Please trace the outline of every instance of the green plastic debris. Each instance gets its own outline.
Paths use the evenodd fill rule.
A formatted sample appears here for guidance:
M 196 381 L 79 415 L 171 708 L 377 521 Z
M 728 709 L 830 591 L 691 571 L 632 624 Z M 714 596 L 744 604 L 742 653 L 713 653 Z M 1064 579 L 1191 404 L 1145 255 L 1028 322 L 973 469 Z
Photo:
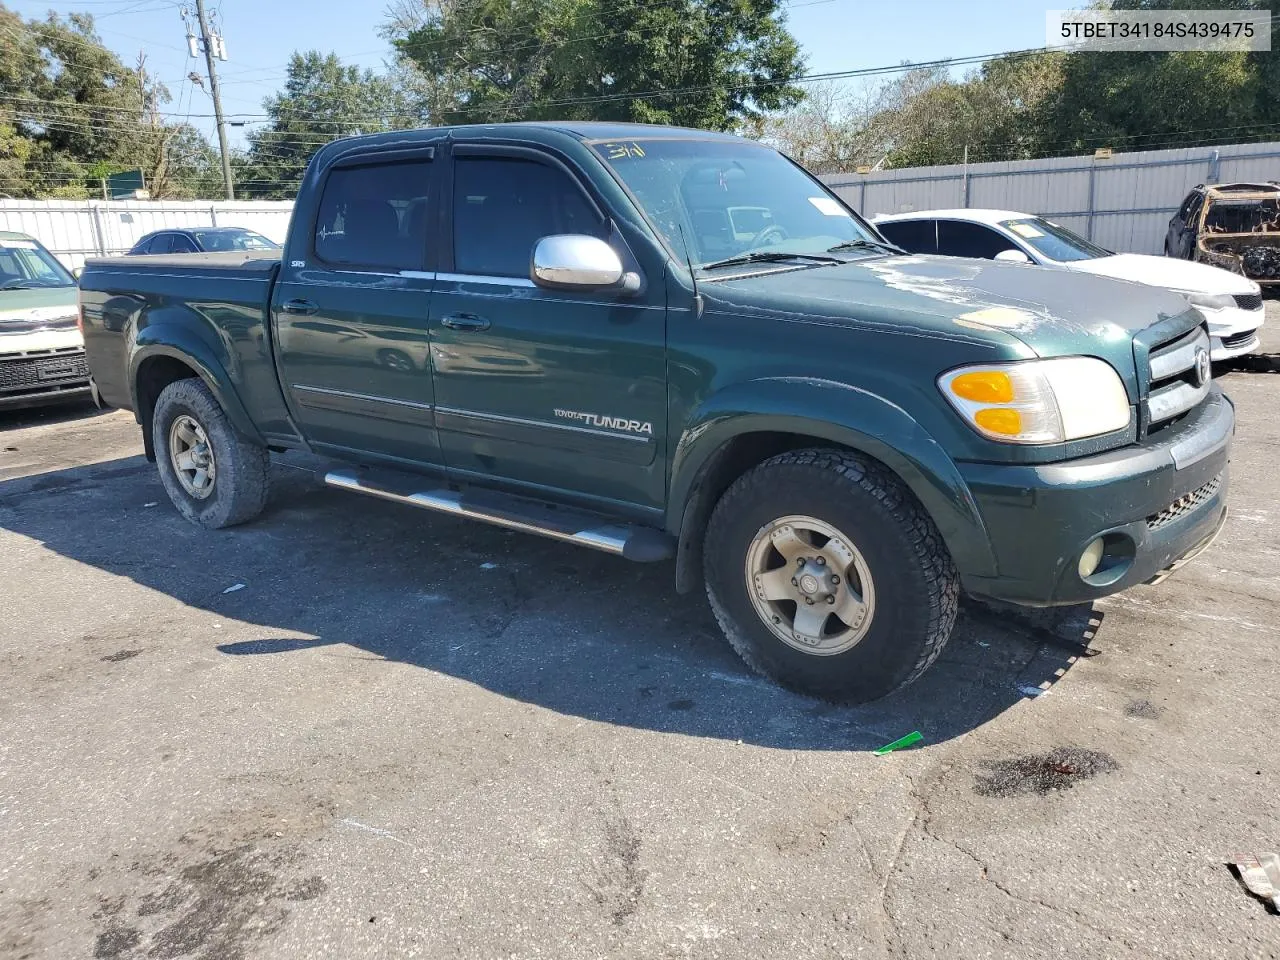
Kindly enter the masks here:
M 914 731 L 898 739 L 885 745 L 874 751 L 874 756 L 882 756 L 894 751 L 906 748 L 914 745 L 920 742 L 924 739 L 922 734 L 918 731 Z

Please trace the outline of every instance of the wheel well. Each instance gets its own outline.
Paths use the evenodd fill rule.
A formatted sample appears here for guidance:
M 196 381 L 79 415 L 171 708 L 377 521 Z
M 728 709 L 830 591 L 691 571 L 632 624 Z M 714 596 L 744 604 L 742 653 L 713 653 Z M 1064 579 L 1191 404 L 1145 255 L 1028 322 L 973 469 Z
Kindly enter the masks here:
M 185 363 L 172 357 L 159 356 L 146 359 L 139 368 L 136 381 L 137 413 L 143 431 L 144 451 L 148 460 L 155 461 L 155 453 L 152 436 L 152 421 L 156 403 L 162 391 L 172 383 L 180 380 L 198 377 L 198 372 Z
M 734 481 L 749 470 L 779 454 L 796 449 L 839 446 L 822 438 L 783 432 L 753 432 L 734 437 L 711 456 L 695 482 L 681 523 L 676 566 L 676 586 L 679 593 L 689 593 L 701 579 L 703 534 L 715 504 Z

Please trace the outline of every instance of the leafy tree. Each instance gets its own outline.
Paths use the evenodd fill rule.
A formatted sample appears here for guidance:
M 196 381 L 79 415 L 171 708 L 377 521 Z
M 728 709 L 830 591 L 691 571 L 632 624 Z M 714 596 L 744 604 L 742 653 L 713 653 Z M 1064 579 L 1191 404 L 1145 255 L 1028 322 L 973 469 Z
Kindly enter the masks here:
M 235 159 L 236 178 L 243 197 L 292 198 L 311 155 L 323 144 L 338 138 L 414 126 L 421 120 L 403 90 L 390 75 L 379 75 L 370 70 L 342 64 L 336 55 L 313 51 L 292 54 L 284 90 L 264 101 L 264 108 L 270 118 L 269 125 L 248 135 L 248 153 Z
M 80 197 L 99 195 L 101 176 L 118 171 L 141 169 L 156 197 L 182 192 L 182 172 L 172 163 L 168 150 L 176 129 L 162 121 L 158 107 L 170 98 L 165 88 L 147 76 L 142 57 L 136 68 L 127 67 L 95 34 L 91 15 L 75 13 L 63 18 L 51 14 L 44 20 L 26 21 L 0 4 L 0 192 L 16 197 L 39 196 Z
M 1275 53 L 1184 52 L 1119 53 L 1075 52 L 1065 59 L 1061 83 L 1055 94 L 1045 101 L 1038 124 L 1047 132 L 1041 148 L 1051 153 L 1088 152 L 1101 145 L 1134 150 L 1172 147 L 1274 136 L 1280 121 L 1280 74 Z M 1115 9 L 1140 10 L 1206 9 L 1270 11 L 1274 19 L 1280 8 L 1278 0 L 1113 0 L 1107 5 Z M 1273 20 L 1273 46 L 1278 38 Z
M 802 92 L 792 83 L 804 68 L 797 44 L 785 28 L 780 0 L 421 0 L 418 9 L 402 3 L 388 33 L 402 56 L 416 65 L 429 86 L 426 107 L 433 121 L 443 123 L 547 119 L 585 119 L 679 124 L 710 129 L 731 129 L 798 102 Z

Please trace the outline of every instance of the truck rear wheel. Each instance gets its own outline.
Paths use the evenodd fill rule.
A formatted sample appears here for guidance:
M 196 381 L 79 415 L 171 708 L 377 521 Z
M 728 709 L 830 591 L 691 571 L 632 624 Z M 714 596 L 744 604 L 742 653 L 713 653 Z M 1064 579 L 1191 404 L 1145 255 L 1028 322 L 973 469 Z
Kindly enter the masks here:
M 157 400 L 152 420 L 152 436 L 160 480 L 173 503 L 186 518 L 208 528 L 221 528 L 243 523 L 260 514 L 267 499 L 269 459 L 268 450 L 239 437 L 207 386 L 197 378 L 178 380 L 165 387 Z
M 748 471 L 730 487 L 715 507 L 705 536 L 704 567 L 710 605 L 731 645 L 754 670 L 791 689 L 826 700 L 853 703 L 875 700 L 915 680 L 935 661 L 952 632 L 959 601 L 959 577 L 931 519 L 900 481 L 874 462 L 847 452 L 818 449 L 784 453 Z

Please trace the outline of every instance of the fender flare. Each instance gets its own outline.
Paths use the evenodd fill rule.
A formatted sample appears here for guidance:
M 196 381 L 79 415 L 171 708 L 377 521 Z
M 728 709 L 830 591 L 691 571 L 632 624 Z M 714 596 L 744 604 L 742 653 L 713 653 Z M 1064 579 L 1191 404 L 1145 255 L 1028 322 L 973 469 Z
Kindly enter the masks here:
M 700 503 L 700 485 L 721 453 L 738 437 L 759 432 L 790 434 L 849 448 L 875 459 L 889 469 L 912 491 L 936 524 L 958 568 L 965 573 L 995 575 L 995 559 L 978 505 L 954 462 L 937 441 L 900 405 L 862 388 L 817 378 L 788 377 L 753 380 L 727 387 L 708 398 L 691 417 L 676 446 L 673 461 L 666 524 L 669 531 L 680 533 L 682 548 L 691 537 L 685 521 L 696 521 L 699 508 L 707 512 L 714 504 Z
M 223 350 L 212 346 L 187 323 L 168 323 L 154 319 L 139 331 L 129 357 L 129 384 L 134 408 L 144 427 L 144 440 L 149 453 L 153 454 L 149 425 L 150 410 L 144 411 L 138 395 L 139 372 L 147 361 L 160 357 L 178 360 L 193 370 L 210 390 L 238 433 L 255 443 L 266 447 L 266 442 L 245 408 L 222 356 Z

